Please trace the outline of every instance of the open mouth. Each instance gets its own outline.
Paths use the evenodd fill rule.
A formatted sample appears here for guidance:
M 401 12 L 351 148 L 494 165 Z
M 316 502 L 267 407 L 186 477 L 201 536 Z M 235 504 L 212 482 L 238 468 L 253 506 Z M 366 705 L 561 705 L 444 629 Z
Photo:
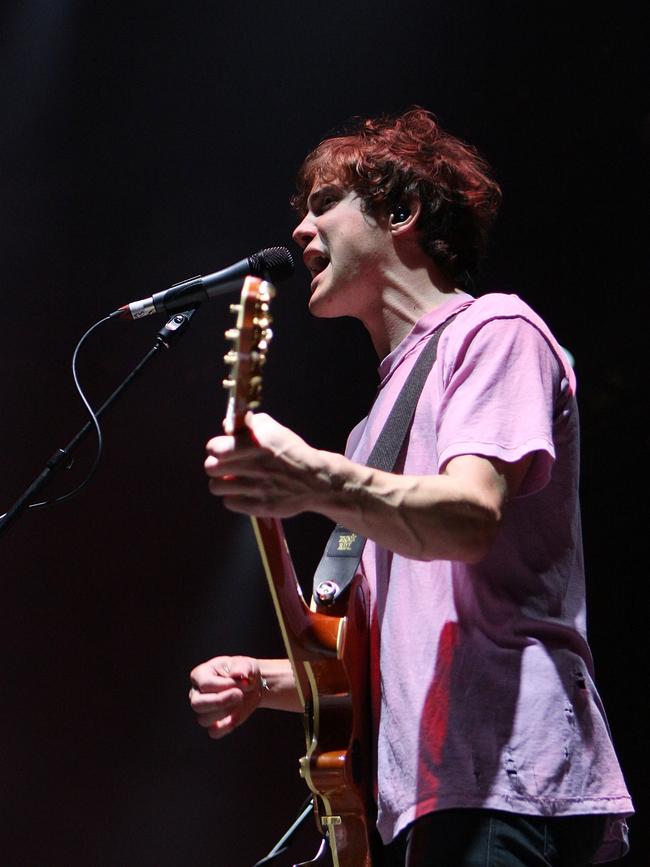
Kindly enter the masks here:
M 307 266 L 313 279 L 324 270 L 329 265 L 330 261 L 329 256 L 321 255 L 310 258 Z

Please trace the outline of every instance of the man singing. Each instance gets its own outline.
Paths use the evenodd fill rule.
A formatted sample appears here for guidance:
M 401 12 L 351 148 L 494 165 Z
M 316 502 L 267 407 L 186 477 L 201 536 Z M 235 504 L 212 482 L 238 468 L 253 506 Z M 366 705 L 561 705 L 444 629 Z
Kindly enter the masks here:
M 376 759 L 376 793 L 382 864 L 405 867 L 574 867 L 616 859 L 626 851 L 625 816 L 633 812 L 596 688 L 585 628 L 584 578 L 578 495 L 578 426 L 574 372 L 544 321 L 515 295 L 487 294 L 475 299 L 468 292 L 500 202 L 500 190 L 477 151 L 442 130 L 430 113 L 416 107 L 399 117 L 364 120 L 323 142 L 304 160 L 293 202 L 302 220 L 293 233 L 311 276 L 310 312 L 319 317 L 354 316 L 366 326 L 380 360 L 378 395 L 367 417 L 351 432 L 344 456 L 315 449 L 265 414 L 249 415 L 248 424 L 259 446 L 236 445 L 233 437 L 219 436 L 207 443 L 209 488 L 230 509 L 252 515 L 284 517 L 316 511 L 367 538 L 360 566 L 372 594 L 371 677 Z M 192 671 L 191 704 L 212 738 L 227 735 L 259 706 L 300 711 L 289 661 L 220 656 Z M 453 316 L 440 335 L 436 356 L 394 473 L 368 468 L 365 463 L 401 388 L 432 333 Z

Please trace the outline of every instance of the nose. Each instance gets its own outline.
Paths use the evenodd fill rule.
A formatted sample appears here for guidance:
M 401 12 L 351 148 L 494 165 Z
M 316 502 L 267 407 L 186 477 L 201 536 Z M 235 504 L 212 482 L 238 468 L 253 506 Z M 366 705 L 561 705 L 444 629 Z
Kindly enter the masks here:
M 292 233 L 292 237 L 296 244 L 303 250 L 316 235 L 317 231 L 310 214 L 308 212 Z

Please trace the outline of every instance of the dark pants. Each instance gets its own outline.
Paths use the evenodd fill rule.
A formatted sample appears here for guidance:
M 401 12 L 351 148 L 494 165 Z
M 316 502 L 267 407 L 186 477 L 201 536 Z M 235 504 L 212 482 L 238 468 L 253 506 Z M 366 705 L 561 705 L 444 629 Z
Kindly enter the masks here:
M 581 816 L 550 818 L 479 809 L 453 809 L 433 812 L 420 818 L 407 828 L 388 846 L 383 847 L 382 867 L 586 867 L 601 841 L 605 818 L 601 816 Z

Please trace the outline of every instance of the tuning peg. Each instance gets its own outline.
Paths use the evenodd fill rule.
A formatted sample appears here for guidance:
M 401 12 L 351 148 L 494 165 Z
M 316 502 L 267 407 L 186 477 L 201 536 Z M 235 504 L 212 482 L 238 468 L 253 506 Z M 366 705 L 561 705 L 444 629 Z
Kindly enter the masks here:
M 236 385 L 235 380 L 229 378 L 224 380 L 223 379 L 222 384 L 225 389 L 229 389 L 234 387 Z
M 238 359 L 238 354 L 234 350 L 230 350 L 224 357 L 224 362 L 228 365 L 232 365 L 236 363 Z
M 235 328 L 231 328 L 226 331 L 225 334 L 226 339 L 234 341 L 238 339 L 240 334 L 239 329 Z
M 232 314 L 238 314 L 242 309 L 242 305 L 240 304 L 229 304 L 229 309 Z

